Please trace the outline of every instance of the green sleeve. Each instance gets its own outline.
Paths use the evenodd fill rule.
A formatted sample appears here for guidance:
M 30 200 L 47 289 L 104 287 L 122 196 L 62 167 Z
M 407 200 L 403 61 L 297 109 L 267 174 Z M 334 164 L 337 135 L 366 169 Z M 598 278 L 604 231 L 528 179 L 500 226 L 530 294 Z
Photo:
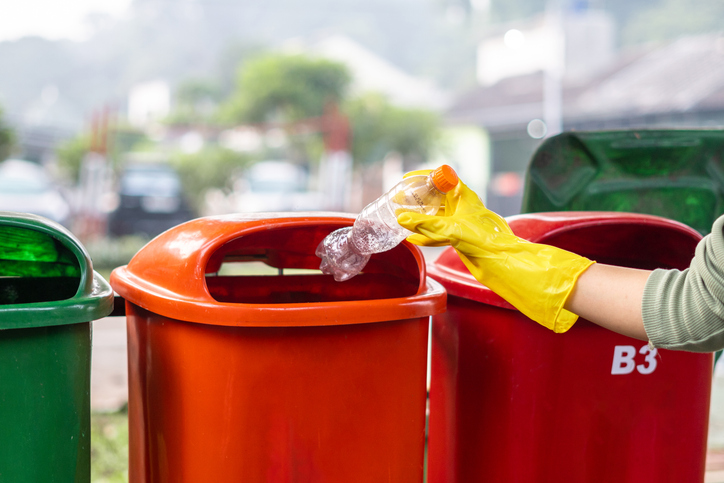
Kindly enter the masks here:
M 687 270 L 655 270 L 648 279 L 644 292 L 642 304 L 642 313 L 645 330 L 653 347 L 696 352 L 712 352 L 724 348 L 724 215 L 715 221 L 711 234 L 707 235 L 697 246 L 694 259 Z

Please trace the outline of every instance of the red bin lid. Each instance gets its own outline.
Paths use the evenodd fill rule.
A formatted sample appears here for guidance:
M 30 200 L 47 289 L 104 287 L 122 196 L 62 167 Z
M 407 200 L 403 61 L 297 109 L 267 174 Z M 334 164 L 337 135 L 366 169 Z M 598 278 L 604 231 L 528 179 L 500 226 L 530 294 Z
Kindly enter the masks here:
M 279 269 L 319 269 L 320 260 L 314 253 L 317 245 L 331 231 L 354 224 L 352 215 L 333 213 L 252 213 L 201 218 L 179 225 L 159 235 L 138 252 L 128 264 L 113 271 L 110 278 L 111 287 L 122 297 L 136 305 L 163 316 L 190 322 L 230 326 L 295 326 L 340 325 L 399 320 L 429 316 L 445 310 L 446 294 L 440 284 L 427 278 L 423 255 L 415 245 L 404 242 L 388 252 L 373 255 L 363 273 L 345 282 L 335 282 L 332 277 L 319 273 L 255 276 L 215 276 L 222 264 L 229 261 L 259 261 Z
M 616 212 L 549 212 L 518 215 L 505 218 L 516 235 L 531 242 L 553 245 L 589 258 L 601 263 L 644 269 L 667 268 L 686 269 L 693 258 L 696 246 L 702 237 L 696 230 L 680 222 L 652 215 Z M 449 247 L 434 262 L 428 265 L 428 274 L 442 284 L 450 295 L 509 309 L 516 309 L 473 277 L 453 249 Z

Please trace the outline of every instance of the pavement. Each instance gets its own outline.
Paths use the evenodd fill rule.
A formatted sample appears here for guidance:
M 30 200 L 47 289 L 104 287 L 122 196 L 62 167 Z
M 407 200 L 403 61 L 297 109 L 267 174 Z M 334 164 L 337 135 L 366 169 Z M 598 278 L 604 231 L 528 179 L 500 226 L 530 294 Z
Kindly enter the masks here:
M 94 322 L 91 377 L 91 406 L 94 411 L 114 412 L 124 406 L 128 399 L 128 380 L 127 361 L 126 328 L 125 317 L 110 317 Z
M 716 450 L 710 449 L 707 456 L 707 469 L 705 477 L 705 483 L 720 483 L 724 482 L 724 450 Z

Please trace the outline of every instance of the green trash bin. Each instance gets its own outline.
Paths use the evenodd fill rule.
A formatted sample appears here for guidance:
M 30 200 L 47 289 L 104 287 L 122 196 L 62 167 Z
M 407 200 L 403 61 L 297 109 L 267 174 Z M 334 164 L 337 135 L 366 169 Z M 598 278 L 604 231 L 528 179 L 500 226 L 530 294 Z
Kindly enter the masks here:
M 541 144 L 534 154 L 527 170 L 521 210 L 525 213 L 560 211 L 608 211 L 641 213 L 661 216 L 681 222 L 697 230 L 703 235 L 708 234 L 714 221 L 724 213 L 724 129 L 651 129 L 638 130 L 567 132 L 549 138 Z
M 91 322 L 109 314 L 113 307 L 113 293 L 108 283 L 94 271 L 88 253 L 73 235 L 63 227 L 42 217 L 27 214 L 0 212 L 0 481 L 17 483 L 32 482 L 90 482 L 90 398 Z

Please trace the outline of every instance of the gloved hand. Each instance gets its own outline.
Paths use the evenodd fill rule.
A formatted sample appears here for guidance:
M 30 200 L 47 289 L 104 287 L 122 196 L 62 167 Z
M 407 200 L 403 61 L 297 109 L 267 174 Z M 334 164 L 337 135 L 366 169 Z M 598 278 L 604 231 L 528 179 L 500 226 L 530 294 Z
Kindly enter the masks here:
M 564 305 L 579 276 L 594 262 L 588 259 L 552 246 L 532 243 L 515 236 L 505 220 L 500 216 L 486 208 L 478 196 L 461 181 L 454 189 L 447 193 L 444 209 L 435 216 L 407 212 L 399 215 L 397 219 L 400 225 L 416 233 L 407 238 L 412 243 L 424 246 L 453 246 L 464 263 L 474 277 L 506 300 L 528 317 L 557 333 L 566 332 L 576 321 L 578 316 L 564 309 Z

